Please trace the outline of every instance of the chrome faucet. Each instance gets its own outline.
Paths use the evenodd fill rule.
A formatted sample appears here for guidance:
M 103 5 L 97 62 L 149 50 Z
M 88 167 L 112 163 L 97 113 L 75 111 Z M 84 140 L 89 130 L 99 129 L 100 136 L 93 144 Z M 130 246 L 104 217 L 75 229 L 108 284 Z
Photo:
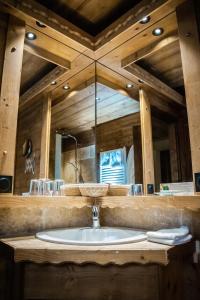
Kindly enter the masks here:
M 94 205 L 92 207 L 92 222 L 93 220 L 92 227 L 95 229 L 100 228 L 100 206 Z

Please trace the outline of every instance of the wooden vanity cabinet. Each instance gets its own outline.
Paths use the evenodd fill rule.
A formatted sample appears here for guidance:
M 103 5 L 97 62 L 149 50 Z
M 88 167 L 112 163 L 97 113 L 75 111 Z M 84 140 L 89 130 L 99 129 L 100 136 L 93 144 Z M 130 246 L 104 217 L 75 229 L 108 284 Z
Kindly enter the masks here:
M 192 254 L 194 250 L 194 242 L 188 244 L 176 247 L 171 247 L 167 254 L 166 259 L 170 259 L 168 263 L 151 263 L 146 261 L 150 258 L 146 252 L 139 252 L 133 250 L 133 263 L 124 263 L 120 265 L 116 262 L 102 264 L 95 262 L 84 261 L 84 250 L 82 256 L 82 263 L 68 261 L 56 263 L 61 247 L 57 250 L 53 250 L 45 248 L 40 251 L 29 249 L 24 252 L 23 247 L 16 247 L 15 249 L 2 242 L 0 246 L 1 257 L 0 262 L 0 299 L 3 300 L 100 300 L 198 300 L 199 296 L 192 289 L 188 292 L 188 286 L 186 286 L 186 273 L 188 266 L 192 266 Z M 156 257 L 154 250 L 151 250 L 151 258 Z M 27 261 L 27 256 L 29 252 L 31 259 L 36 261 Z M 101 250 L 95 251 L 97 259 Z M 70 251 L 68 256 L 65 257 L 70 259 Z M 164 250 L 163 245 L 161 245 L 162 252 Z M 108 251 L 104 256 L 110 255 Z M 144 246 L 149 242 L 143 242 Z M 53 259 L 50 263 L 50 255 Z M 136 261 L 138 256 L 138 264 Z

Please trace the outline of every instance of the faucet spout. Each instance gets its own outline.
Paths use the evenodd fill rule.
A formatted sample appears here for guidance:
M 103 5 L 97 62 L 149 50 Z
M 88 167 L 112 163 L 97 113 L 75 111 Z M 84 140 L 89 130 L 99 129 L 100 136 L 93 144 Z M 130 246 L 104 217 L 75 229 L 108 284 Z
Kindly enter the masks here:
M 100 207 L 96 205 L 93 205 L 92 208 L 92 220 L 93 222 L 92 227 L 96 229 L 99 228 L 100 228 Z

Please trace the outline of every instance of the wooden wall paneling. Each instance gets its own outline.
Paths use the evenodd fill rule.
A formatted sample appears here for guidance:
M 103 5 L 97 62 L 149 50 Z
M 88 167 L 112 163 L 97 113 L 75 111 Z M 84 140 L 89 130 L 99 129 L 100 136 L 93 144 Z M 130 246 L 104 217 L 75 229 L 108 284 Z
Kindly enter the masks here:
M 187 1 L 177 8 L 177 18 L 178 24 L 180 45 L 184 78 L 186 98 L 189 126 L 191 148 L 192 163 L 193 177 L 195 173 L 200 173 L 200 138 L 199 140 L 200 132 L 199 120 L 200 108 L 199 94 L 200 92 L 200 80 L 199 82 L 200 74 L 200 43 L 196 17 L 194 7 L 192 1 Z
M 178 154 L 178 148 L 176 136 L 176 127 L 173 123 L 169 125 L 169 140 L 170 154 L 170 158 L 171 174 L 172 182 L 178 182 L 179 180 L 179 171 Z
M 42 122 L 41 142 L 40 155 L 40 178 L 48 178 L 49 176 L 49 166 L 50 146 L 51 126 L 51 103 L 52 99 L 51 98 L 51 94 L 47 94 L 43 100 Z
M 154 164 L 153 151 L 152 130 L 151 113 L 151 109 L 149 99 L 147 94 L 144 89 L 140 89 L 140 109 L 141 125 L 142 147 L 143 170 L 143 177 L 144 193 L 147 194 L 147 188 L 148 184 L 155 184 L 154 171 Z
M 6 46 L 3 70 L 1 91 L 0 104 L 0 141 L 1 139 L 0 148 L 0 174 L 14 176 L 15 151 L 16 141 L 17 120 L 20 86 L 21 70 L 22 66 L 23 54 L 25 31 L 25 24 L 21 21 L 14 17 L 10 16 L 8 30 L 7 35 Z
M 43 102 L 41 97 L 40 99 L 34 103 L 29 107 L 20 112 L 18 118 L 17 139 L 16 148 L 15 171 L 15 175 L 14 194 L 20 194 L 23 192 L 27 192 L 29 189 L 30 180 L 33 178 L 39 178 L 40 170 L 41 141 L 42 129 L 42 122 Z M 22 155 L 22 147 L 25 139 L 31 139 L 33 147 L 33 152 L 35 156 L 35 169 L 33 174 L 29 172 L 25 175 L 25 159 Z

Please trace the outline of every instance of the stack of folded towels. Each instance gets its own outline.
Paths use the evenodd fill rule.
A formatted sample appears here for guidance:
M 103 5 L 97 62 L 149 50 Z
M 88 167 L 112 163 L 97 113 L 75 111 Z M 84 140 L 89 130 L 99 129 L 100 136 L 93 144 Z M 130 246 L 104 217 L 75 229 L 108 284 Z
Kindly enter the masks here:
M 148 242 L 149 241 L 154 242 L 162 244 L 171 245 L 178 245 L 183 244 L 188 242 L 192 239 L 192 235 L 190 234 L 189 233 L 189 228 L 186 226 L 182 226 L 178 228 L 168 229 L 163 229 L 156 231 L 150 231 L 146 233 Z

